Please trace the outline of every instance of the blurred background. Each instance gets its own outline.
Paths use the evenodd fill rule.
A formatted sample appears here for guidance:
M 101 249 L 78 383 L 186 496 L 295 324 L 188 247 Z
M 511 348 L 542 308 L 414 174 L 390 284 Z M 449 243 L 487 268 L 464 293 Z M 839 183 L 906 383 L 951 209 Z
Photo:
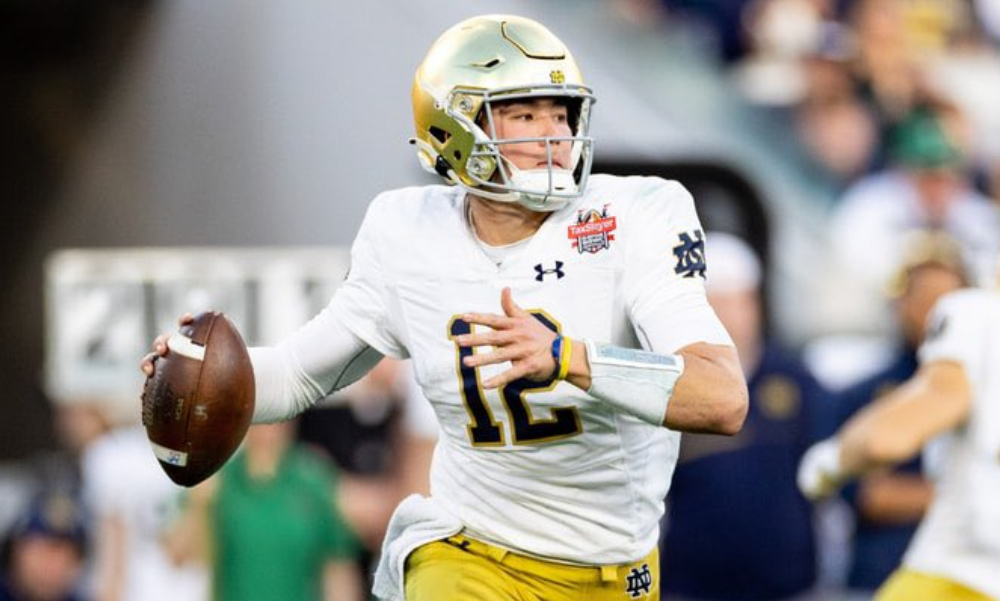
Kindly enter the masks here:
M 407 141 L 412 129 L 409 92 L 414 70 L 431 42 L 451 24 L 485 10 L 479 5 L 451 0 L 204 2 L 189 0 L 0 0 L 0 179 L 2 244 L 0 315 L 6 345 L 0 372 L 4 416 L 0 423 L 0 531 L 48 481 L 74 481 L 82 448 L 109 427 L 135 420 L 141 383 L 136 365 L 149 340 L 183 312 L 214 306 L 234 314 L 252 343 L 271 340 L 321 308 L 346 269 L 345 252 L 371 198 L 384 189 L 435 181 L 421 170 Z M 1000 240 L 1000 2 L 994 0 L 504 0 L 490 3 L 488 10 L 532 16 L 547 25 L 571 47 L 598 99 L 593 118 L 597 172 L 649 174 L 678 179 L 692 190 L 707 230 L 732 233 L 746 240 L 762 261 L 764 327 L 802 357 L 823 385 L 836 392 L 889 364 L 899 333 L 888 285 L 907 259 L 906 234 L 927 228 L 954 236 L 974 282 L 992 272 Z M 384 408 L 332 420 L 349 432 L 368 432 L 385 449 L 394 444 L 393 410 Z

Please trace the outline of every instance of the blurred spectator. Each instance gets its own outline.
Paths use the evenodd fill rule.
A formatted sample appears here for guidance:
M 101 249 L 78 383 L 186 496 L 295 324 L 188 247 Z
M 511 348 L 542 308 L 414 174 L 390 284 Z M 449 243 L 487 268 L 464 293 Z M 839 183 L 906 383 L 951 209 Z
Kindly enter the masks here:
M 697 27 L 705 38 L 708 46 L 717 52 L 717 56 L 720 60 L 728 63 L 738 59 L 746 52 L 746 43 L 741 25 L 741 19 L 745 7 L 754 0 L 661 0 L 672 18 L 688 21 L 688 27 Z
M 908 0 L 859 0 L 850 5 L 848 23 L 856 37 L 856 50 L 854 72 L 861 96 L 874 110 L 881 124 L 889 124 L 901 119 L 911 110 L 918 92 L 918 64 L 907 29 L 906 10 Z
M 164 544 L 176 561 L 196 559 L 210 566 L 213 586 L 212 601 L 359 601 L 365 598 L 363 580 L 355 561 L 359 544 L 337 508 L 337 473 L 326 457 L 294 441 L 294 422 L 251 426 L 242 448 L 216 476 L 194 488 L 186 498 L 183 511 L 165 535 Z
M 110 403 L 98 399 L 86 398 L 64 399 L 53 402 L 53 424 L 58 446 L 57 454 L 62 456 L 66 473 L 60 479 L 70 489 L 82 494 L 83 462 L 87 450 L 110 431 L 115 423 L 121 417 L 114 417 L 122 411 Z
M 909 232 L 928 229 L 946 232 L 960 242 L 974 279 L 992 272 L 996 254 L 1000 249 L 1000 206 L 973 189 L 966 168 L 964 151 L 959 141 L 960 114 L 953 110 L 944 112 L 935 106 L 924 106 L 914 111 L 894 129 L 890 144 L 892 167 L 866 177 L 850 188 L 831 215 L 830 236 L 832 264 L 823 282 L 826 305 L 820 308 L 832 317 L 829 324 L 839 329 L 887 334 L 891 323 L 887 310 L 881 310 L 884 284 L 901 260 L 904 241 Z
M 58 444 L 77 460 L 81 459 L 86 449 L 109 431 L 112 424 L 107 415 L 111 410 L 106 404 L 100 401 L 85 399 L 80 399 L 54 403 L 54 425 Z
M 967 143 L 970 167 L 982 178 L 977 183 L 995 199 L 1000 198 L 1000 188 L 995 180 L 989 179 L 1000 171 L 1000 111 L 996 110 L 997 100 L 1000 96 L 1000 51 L 993 41 L 989 40 L 980 26 L 970 19 L 958 33 L 948 51 L 925 63 L 925 76 L 928 89 L 957 105 L 968 118 L 969 139 Z M 993 2 L 997 7 L 1000 3 Z
M 363 544 L 365 552 L 360 561 L 367 569 L 380 546 L 389 518 L 400 498 L 398 488 L 400 422 L 406 393 L 405 382 L 401 379 L 403 363 L 385 358 L 363 378 L 299 417 L 298 439 L 324 450 L 339 467 L 341 509 Z
M 26 513 L 17 521 L 5 540 L 0 555 L 0 601 L 80 601 L 86 598 L 77 594 L 87 550 L 87 533 L 81 510 L 75 499 L 68 495 L 49 493 L 41 496 L 33 502 Z
M 828 35 L 824 14 L 825 1 L 819 0 L 755 0 L 747 4 L 741 15 L 741 31 L 745 31 L 748 44 L 748 52 L 734 64 L 733 74 L 743 95 L 753 104 L 771 107 L 788 107 L 796 105 L 807 95 L 807 74 L 804 67 L 804 58 L 814 54 Z
M 812 507 L 799 492 L 794 481 L 798 462 L 808 445 L 826 432 L 820 430 L 830 407 L 826 393 L 795 356 L 769 337 L 762 325 L 761 264 L 746 242 L 729 234 L 714 231 L 706 236 L 707 286 L 709 300 L 735 342 L 750 390 L 750 410 L 742 432 L 732 438 L 684 433 L 681 444 L 681 456 L 668 498 L 661 552 L 661 575 L 664 600 L 768 600 L 806 598 L 817 581 L 817 544 L 815 540 Z
M 805 95 L 796 107 L 794 116 L 796 131 L 805 150 L 814 163 L 842 190 L 872 169 L 878 161 L 881 142 L 878 124 L 872 110 L 857 96 L 848 59 L 850 50 L 843 47 L 826 47 L 803 59 L 805 79 Z M 830 44 L 836 46 L 847 42 L 831 40 Z
M 890 287 L 898 328 L 898 346 L 893 359 L 886 368 L 839 394 L 835 403 L 839 411 L 838 427 L 863 407 L 907 380 L 917 369 L 916 350 L 923 341 L 925 322 L 939 296 L 969 284 L 959 244 L 944 234 L 920 232 L 907 240 L 904 259 Z M 893 470 L 864 477 L 844 490 L 844 495 L 856 514 L 850 565 L 847 580 L 848 587 L 870 597 L 899 565 L 907 545 L 932 498 L 933 488 L 925 478 L 922 459 L 917 458 Z
M 4 532 L 33 497 L 48 491 L 58 490 L 79 498 L 82 493 L 81 462 L 85 449 L 109 430 L 109 425 L 104 404 L 81 398 L 79 399 L 54 401 L 49 405 L 52 413 L 56 446 L 52 448 L 43 447 L 21 461 L 0 465 L 0 524 L 0 532 Z
M 855 71 L 857 51 L 855 36 L 845 24 L 837 20 L 837 4 L 830 0 L 756 0 L 745 7 L 743 22 L 749 46 L 747 54 L 734 64 L 730 74 L 743 99 L 777 118 L 779 124 L 788 124 L 808 161 L 804 166 L 819 183 L 831 185 L 835 191 L 843 189 L 856 178 L 871 170 L 878 162 L 881 135 L 878 114 L 860 95 Z
M 160 534 L 177 502 L 180 489 L 166 477 L 152 452 L 144 428 L 128 423 L 114 428 L 86 449 L 83 456 L 83 490 L 88 513 L 95 522 L 93 564 L 90 577 L 93 598 L 97 601 L 203 601 L 207 596 L 207 578 L 203 570 L 193 567 L 179 568 L 173 565 L 160 546 Z

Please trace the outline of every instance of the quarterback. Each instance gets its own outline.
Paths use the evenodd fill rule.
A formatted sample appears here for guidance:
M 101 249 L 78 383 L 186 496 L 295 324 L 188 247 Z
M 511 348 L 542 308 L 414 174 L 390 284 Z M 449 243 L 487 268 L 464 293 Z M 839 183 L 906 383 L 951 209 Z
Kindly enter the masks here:
M 658 525 L 683 430 L 732 434 L 740 430 L 747 408 L 747 391 L 730 338 L 705 300 L 704 238 L 692 198 L 680 184 L 654 178 L 590 176 L 593 145 L 588 133 L 593 96 L 565 45 L 541 24 L 516 16 L 492 15 L 469 19 L 449 29 L 435 42 L 416 72 L 412 95 L 416 134 L 412 142 L 423 166 L 442 177 L 445 184 L 384 192 L 372 201 L 352 247 L 350 274 L 324 311 L 278 345 L 250 349 L 257 383 L 256 422 L 285 420 L 359 377 L 384 356 L 412 359 L 417 378 L 439 421 L 441 434 L 431 467 L 431 496 L 404 499 L 390 522 L 375 581 L 375 594 L 382 599 L 425 601 L 544 599 L 549 601 L 659 599 Z M 165 353 L 165 341 L 157 339 L 154 352 Z
M 909 381 L 847 422 L 837 435 L 812 447 L 804 457 L 799 470 L 799 486 L 808 497 L 819 498 L 832 494 L 847 479 L 882 466 L 900 463 L 913 457 L 933 438 L 939 438 L 945 449 L 944 461 L 935 484 L 935 497 L 903 559 L 902 566 L 879 590 L 875 601 L 994 601 L 1000 599 L 1000 504 L 997 500 L 1000 495 L 1000 291 L 968 288 L 948 294 L 938 301 L 928 322 L 928 330 L 919 354 L 920 368 Z

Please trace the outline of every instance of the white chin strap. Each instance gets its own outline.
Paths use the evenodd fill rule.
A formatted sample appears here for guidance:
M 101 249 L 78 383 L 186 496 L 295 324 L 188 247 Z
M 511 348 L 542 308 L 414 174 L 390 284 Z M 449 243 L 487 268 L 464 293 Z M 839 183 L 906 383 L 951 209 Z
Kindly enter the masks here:
M 563 169 L 543 169 L 521 170 L 511 167 L 511 180 L 512 188 L 534 194 L 536 190 L 541 195 L 557 194 L 562 195 L 573 194 L 576 190 L 576 183 L 571 171 Z
M 522 170 L 507 162 L 511 200 L 515 201 L 532 210 L 539 211 L 553 211 L 563 208 L 577 192 L 577 184 L 571 170 L 556 168 Z
M 566 206 L 571 199 L 577 196 L 578 187 L 571 171 L 562 169 L 552 169 L 550 182 L 549 169 L 521 170 L 508 164 L 509 175 L 507 180 L 508 192 L 495 192 L 479 187 L 467 186 L 456 177 L 452 178 L 453 182 L 479 197 L 500 202 L 518 203 L 533 211 L 544 212 L 553 212 Z
M 478 186 L 474 187 L 464 183 L 453 170 L 449 169 L 444 177 L 448 181 L 465 189 L 472 194 L 491 200 L 502 202 L 516 202 L 534 211 L 551 212 L 565 207 L 572 198 L 578 196 L 579 188 L 572 171 L 560 168 L 523 170 L 519 169 L 504 157 L 500 157 L 507 172 L 507 191 L 495 192 Z M 424 141 L 414 138 L 409 141 L 424 151 L 417 154 L 422 166 L 426 171 L 440 175 L 430 157 L 438 157 L 437 151 Z

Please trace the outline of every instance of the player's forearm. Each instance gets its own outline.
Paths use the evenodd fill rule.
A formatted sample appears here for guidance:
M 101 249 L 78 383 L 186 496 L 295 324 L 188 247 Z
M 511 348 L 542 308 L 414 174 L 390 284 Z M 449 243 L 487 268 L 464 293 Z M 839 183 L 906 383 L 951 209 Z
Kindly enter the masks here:
M 312 381 L 299 369 L 291 364 L 289 357 L 279 349 L 271 347 L 255 347 L 250 349 L 250 355 L 254 370 L 256 389 L 256 398 L 253 423 L 270 423 L 290 419 L 310 407 L 323 396 L 324 392 L 316 382 Z
M 916 456 L 930 439 L 961 424 L 968 415 L 971 399 L 968 382 L 961 367 L 954 363 L 938 362 L 922 366 L 916 375 L 891 393 L 865 408 L 846 424 L 839 435 L 840 443 L 840 466 L 845 475 L 852 476 L 867 472 L 882 466 L 899 464 Z
M 641 418 L 645 421 L 679 430 L 728 434 L 734 434 L 741 428 L 748 406 L 746 387 L 733 348 L 703 344 L 691 345 L 677 355 L 661 355 L 605 346 L 607 357 L 594 356 L 602 347 L 576 340 L 565 339 L 572 347 L 567 381 L 618 408 Z M 630 360 L 615 358 L 615 350 L 634 355 Z
M 664 425 L 672 429 L 690 432 L 713 433 L 731 435 L 738 433 L 742 427 L 748 410 L 748 393 L 745 380 L 734 347 L 698 343 L 684 348 L 678 353 L 685 359 L 685 373 L 678 381 L 666 413 Z
M 945 431 L 955 428 L 966 420 L 971 410 L 971 389 L 963 367 L 953 361 L 934 361 L 922 365 L 915 376 L 889 394 L 869 405 L 849 420 L 835 436 L 816 444 L 803 456 L 798 475 L 799 488 L 810 498 L 821 498 L 832 493 L 846 481 L 881 467 L 899 464 L 917 455 L 927 441 Z
M 855 477 L 882 467 L 900 464 L 916 456 L 923 446 L 923 439 L 913 433 L 900 428 L 900 424 L 891 418 L 894 413 L 888 404 L 876 404 L 868 408 L 847 424 L 840 434 L 840 465 L 842 473 L 847 477 Z
M 382 355 L 369 346 L 342 323 L 335 311 L 328 307 L 311 321 L 300 328 L 276 347 L 255 347 L 250 349 L 256 384 L 256 405 L 253 419 L 254 423 L 274 422 L 289 419 L 307 409 L 326 396 L 358 380 L 381 360 Z

